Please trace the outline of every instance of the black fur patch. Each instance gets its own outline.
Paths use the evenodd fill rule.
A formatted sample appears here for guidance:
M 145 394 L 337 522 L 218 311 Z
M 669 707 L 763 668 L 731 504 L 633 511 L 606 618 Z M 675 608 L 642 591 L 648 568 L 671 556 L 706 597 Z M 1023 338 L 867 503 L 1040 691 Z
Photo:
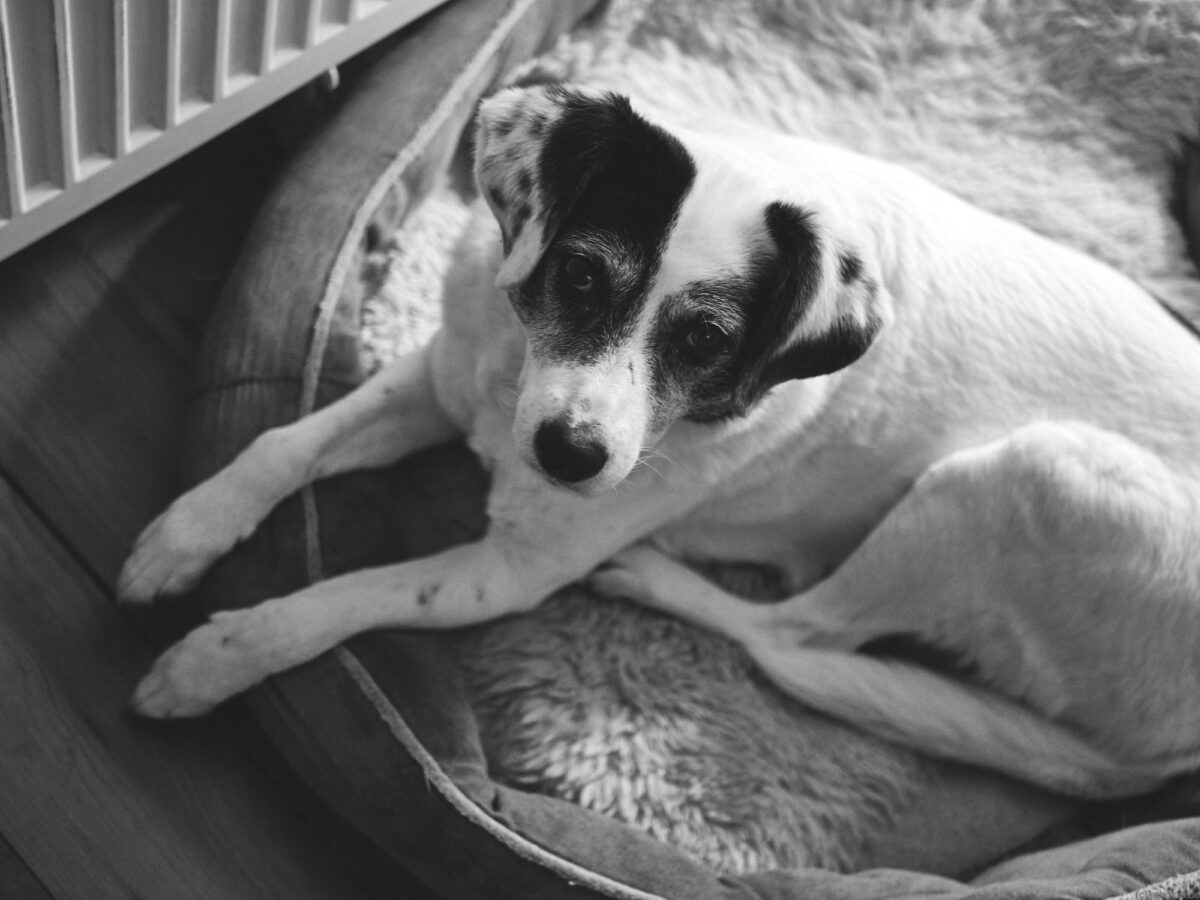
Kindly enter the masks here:
M 793 205 L 776 202 L 767 206 L 764 215 L 765 224 L 776 249 L 776 254 L 763 273 L 766 288 L 772 292 L 759 316 L 753 336 L 759 343 L 746 349 L 756 356 L 763 357 L 780 338 L 792 333 L 806 313 L 821 284 L 820 257 L 822 242 L 811 213 Z
M 535 173 L 545 205 L 544 237 L 549 248 L 531 276 L 514 294 L 517 310 L 531 330 L 547 337 L 539 349 L 550 356 L 588 363 L 629 334 L 642 307 L 674 221 L 697 172 L 694 162 L 679 140 L 635 113 L 626 98 L 610 93 L 595 98 L 557 86 L 549 89 L 564 111 L 550 126 L 538 159 Z M 599 274 L 587 292 L 569 290 L 562 277 L 562 263 L 571 254 L 589 257 Z
M 787 380 L 809 378 L 829 374 L 844 368 L 857 360 L 868 350 L 881 326 L 877 319 L 872 318 L 864 326 L 851 319 L 839 320 L 824 334 L 796 342 L 765 368 L 765 379 L 773 383 L 779 383 Z
M 776 247 L 777 256 L 768 268 L 777 287 L 758 316 L 745 347 L 736 407 L 741 410 L 749 409 L 771 387 L 786 381 L 827 375 L 853 363 L 870 347 L 882 324 L 875 316 L 862 324 L 849 317 L 837 321 L 825 332 L 791 343 L 791 338 L 807 313 L 820 286 L 820 261 L 821 241 L 809 213 L 787 204 L 776 203 L 768 206 L 765 216 L 767 228 Z M 862 277 L 863 263 L 854 253 L 839 257 L 839 268 L 844 283 L 837 289 L 848 289 L 845 278 L 848 273 L 854 275 L 849 284 L 859 283 L 855 289 L 873 293 L 879 289 L 875 283 Z
M 848 284 L 856 280 L 861 277 L 863 266 L 862 260 L 853 251 L 843 251 L 839 253 L 839 275 L 843 284 Z
M 693 283 L 678 294 L 668 298 L 657 312 L 651 335 L 649 358 L 654 402 L 654 426 L 662 427 L 678 416 L 695 421 L 717 421 L 737 413 L 733 406 L 738 379 L 737 364 L 739 348 L 745 337 L 748 321 L 762 304 L 763 286 L 757 283 L 757 270 L 753 269 L 742 276 L 730 276 L 717 280 Z M 728 337 L 728 346 L 714 355 L 699 355 L 689 350 L 686 340 L 689 330 L 706 321 L 720 327 Z
M 813 221 L 813 214 L 794 205 L 777 202 L 768 205 L 764 212 L 764 224 L 775 248 L 774 255 L 759 262 L 756 280 L 758 300 L 754 309 L 748 334 L 739 354 L 738 379 L 732 403 L 735 412 L 744 413 L 771 387 L 791 377 L 777 364 L 783 348 L 807 312 L 820 287 L 822 240 Z

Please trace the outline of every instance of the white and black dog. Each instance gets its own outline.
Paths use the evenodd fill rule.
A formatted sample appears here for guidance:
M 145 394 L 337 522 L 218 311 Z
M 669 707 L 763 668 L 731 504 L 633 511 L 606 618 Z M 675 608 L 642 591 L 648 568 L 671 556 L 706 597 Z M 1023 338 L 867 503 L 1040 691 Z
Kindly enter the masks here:
M 970 206 L 903 169 L 809 141 L 745 128 L 668 124 L 611 94 L 548 86 L 502 92 L 481 106 L 475 175 L 488 206 L 465 238 L 447 292 L 444 327 L 428 347 L 389 366 L 343 400 L 256 440 L 226 469 L 186 494 L 145 530 L 120 579 L 123 598 L 139 602 L 188 589 L 214 560 L 251 532 L 279 500 L 314 479 L 353 468 L 384 466 L 420 448 L 464 434 L 493 474 L 486 536 L 435 556 L 340 576 L 246 610 L 220 613 L 164 654 L 136 691 L 135 708 L 152 717 L 193 715 L 368 628 L 460 626 L 527 609 L 577 578 L 725 633 L 742 644 L 777 685 L 810 705 L 931 754 L 992 768 L 1052 789 L 1089 797 L 1132 795 L 1200 765 L 1200 344 L 1139 286 L 1107 266 Z M 718 590 L 679 559 L 760 561 L 785 571 L 791 599 L 755 605 Z M 973 674 L 964 679 L 860 651 L 905 635 L 955 658 Z

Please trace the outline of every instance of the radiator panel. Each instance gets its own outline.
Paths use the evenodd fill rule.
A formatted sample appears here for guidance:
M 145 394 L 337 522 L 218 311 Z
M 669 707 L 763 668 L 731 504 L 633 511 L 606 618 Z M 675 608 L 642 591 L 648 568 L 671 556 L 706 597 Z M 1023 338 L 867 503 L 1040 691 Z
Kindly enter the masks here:
M 5 163 L 0 182 L 0 259 L 10 254 L 164 165 L 438 5 L 439 0 L 37 0 L 0 0 L 0 158 Z

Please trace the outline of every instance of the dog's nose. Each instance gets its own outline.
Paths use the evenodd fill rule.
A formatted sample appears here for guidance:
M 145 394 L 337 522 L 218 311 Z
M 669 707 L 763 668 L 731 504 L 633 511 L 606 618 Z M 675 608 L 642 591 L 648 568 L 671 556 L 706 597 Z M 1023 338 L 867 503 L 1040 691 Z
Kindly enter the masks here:
M 561 482 L 576 483 L 593 477 L 603 469 L 608 459 L 608 451 L 602 442 L 597 439 L 595 426 L 585 425 L 572 425 L 562 419 L 544 421 L 537 429 L 534 439 L 534 449 L 538 461 L 546 473 Z

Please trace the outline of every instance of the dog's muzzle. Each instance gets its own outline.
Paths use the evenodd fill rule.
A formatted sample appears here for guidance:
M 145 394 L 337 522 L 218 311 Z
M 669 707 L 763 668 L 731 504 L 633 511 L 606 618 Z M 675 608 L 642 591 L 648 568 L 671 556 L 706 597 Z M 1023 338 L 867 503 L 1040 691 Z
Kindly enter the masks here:
M 568 484 L 575 484 L 593 478 L 603 470 L 609 459 L 608 449 L 598 436 L 598 429 L 589 423 L 573 424 L 562 418 L 544 421 L 540 424 L 534 436 L 534 451 L 538 463 L 545 473 L 557 481 Z

